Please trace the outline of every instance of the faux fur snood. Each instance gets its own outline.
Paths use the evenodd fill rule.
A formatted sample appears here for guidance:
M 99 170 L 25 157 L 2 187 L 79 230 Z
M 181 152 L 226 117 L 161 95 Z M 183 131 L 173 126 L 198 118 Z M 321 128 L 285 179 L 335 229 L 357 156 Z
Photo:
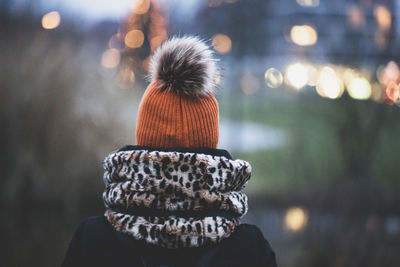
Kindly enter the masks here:
M 170 248 L 191 247 L 197 247 L 219 242 L 225 238 L 229 237 L 239 223 L 239 219 L 247 213 L 247 196 L 239 191 L 244 188 L 251 175 L 251 166 L 244 160 L 233 160 L 220 156 L 183 152 L 168 152 L 141 150 L 130 150 L 113 153 L 105 158 L 103 165 L 105 170 L 104 177 L 106 188 L 103 194 L 104 203 L 107 209 L 105 215 L 110 223 L 119 231 L 129 234 L 138 240 L 144 240 L 148 243 Z

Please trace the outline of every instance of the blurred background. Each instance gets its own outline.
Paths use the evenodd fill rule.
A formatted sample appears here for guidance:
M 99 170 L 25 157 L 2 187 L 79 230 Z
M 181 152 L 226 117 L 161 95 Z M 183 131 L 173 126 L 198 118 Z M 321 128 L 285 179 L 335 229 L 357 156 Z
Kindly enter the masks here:
M 103 189 L 101 162 L 108 153 L 126 144 L 135 144 L 135 127 L 138 105 L 145 88 L 149 57 L 160 44 L 172 35 L 195 34 L 207 40 L 221 60 L 222 69 L 218 78 L 221 127 L 219 147 L 227 149 L 236 157 L 249 161 L 253 167 L 253 176 L 246 190 L 250 198 L 250 211 L 243 221 L 259 225 L 275 250 L 279 266 L 289 267 L 400 266 L 400 177 L 399 173 L 400 129 L 400 69 L 400 0 L 137 0 L 0 0 L 0 143 L 2 150 L 0 164 L 2 180 L 0 188 L 0 206 L 3 211 L 0 222 L 2 266 L 58 266 L 79 223 L 86 217 L 103 213 L 102 193 Z

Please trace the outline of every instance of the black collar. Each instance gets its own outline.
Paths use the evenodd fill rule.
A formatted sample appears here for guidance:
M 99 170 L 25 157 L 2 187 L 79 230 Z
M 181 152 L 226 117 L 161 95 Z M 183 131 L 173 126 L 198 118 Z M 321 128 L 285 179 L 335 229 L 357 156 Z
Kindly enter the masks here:
M 190 153 L 205 154 L 215 156 L 221 156 L 225 157 L 229 159 L 233 158 L 227 150 L 210 148 L 205 147 L 201 148 L 180 148 L 182 147 L 174 148 L 152 148 L 144 146 L 132 145 L 126 145 L 124 146 L 118 150 L 118 152 L 122 151 L 137 150 L 159 151 L 168 152 L 175 152 Z

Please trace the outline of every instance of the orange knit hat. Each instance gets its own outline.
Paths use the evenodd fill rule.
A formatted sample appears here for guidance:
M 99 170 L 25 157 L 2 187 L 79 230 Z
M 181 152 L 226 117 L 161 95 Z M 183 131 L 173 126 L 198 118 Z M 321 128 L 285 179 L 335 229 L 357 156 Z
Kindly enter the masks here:
M 203 147 L 216 148 L 218 143 L 218 104 L 212 93 L 215 87 L 215 81 L 217 70 L 213 53 L 205 43 L 196 37 L 171 38 L 157 49 L 151 60 L 150 67 L 151 82 L 145 92 L 140 105 L 136 129 L 137 145 L 155 148 L 169 148 L 174 147 L 197 148 Z

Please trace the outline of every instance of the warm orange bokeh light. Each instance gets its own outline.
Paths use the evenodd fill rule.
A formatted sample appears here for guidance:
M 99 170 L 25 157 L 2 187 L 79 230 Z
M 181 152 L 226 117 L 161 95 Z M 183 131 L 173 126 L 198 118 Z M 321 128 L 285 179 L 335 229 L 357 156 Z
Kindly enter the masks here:
M 395 81 L 393 82 L 398 82 L 400 77 L 400 71 L 399 66 L 393 61 L 389 61 L 386 66 L 377 73 L 378 78 L 379 82 L 385 86 L 388 86 L 390 82 Z
M 291 28 L 290 35 L 293 42 L 298 45 L 303 46 L 308 46 L 313 45 L 317 42 L 317 38 L 318 38 L 316 30 L 312 27 L 308 25 L 296 25 Z
M 133 11 L 137 14 L 143 14 L 147 13 L 150 7 L 150 0 L 136 0 L 133 6 Z
M 386 96 L 391 102 L 395 102 L 399 99 L 400 95 L 400 90 L 399 85 L 392 81 L 391 81 L 386 89 Z
M 299 231 L 305 228 L 307 224 L 308 220 L 308 214 L 303 208 L 299 207 L 293 207 L 289 209 L 288 209 L 285 215 L 285 224 L 286 228 L 292 231 Z
M 163 6 L 156 2 L 152 2 L 152 8 L 150 11 L 150 23 L 148 28 L 147 37 L 150 42 L 150 48 L 152 52 L 154 51 L 168 38 L 167 33 L 167 21 L 164 15 L 163 14 Z
M 359 7 L 355 5 L 352 5 L 348 8 L 347 13 L 348 19 L 351 25 L 355 28 L 360 28 L 364 26 L 365 24 L 365 16 L 364 14 Z
M 57 11 L 53 11 L 46 14 L 42 17 L 42 27 L 45 29 L 53 29 L 58 27 L 60 23 L 61 19 L 60 15 Z
M 213 36 L 212 41 L 212 45 L 215 50 L 216 51 L 221 54 L 225 54 L 231 51 L 232 42 L 230 38 L 227 35 L 223 34 L 217 34 Z
M 150 41 L 150 43 L 151 51 L 155 51 L 155 49 L 161 45 L 166 39 L 166 37 L 164 36 L 157 36 L 153 37 Z
M 391 20 L 392 20 L 390 12 L 387 7 L 386 7 L 382 5 L 379 5 L 375 7 L 374 11 L 374 15 L 376 20 L 378 24 L 381 29 L 386 31 L 390 29 L 391 25 Z
M 142 31 L 140 30 L 135 30 L 137 29 L 133 30 L 132 30 L 127 33 L 124 40 L 127 47 L 134 48 L 136 48 L 141 47 L 144 41 L 144 35 Z

